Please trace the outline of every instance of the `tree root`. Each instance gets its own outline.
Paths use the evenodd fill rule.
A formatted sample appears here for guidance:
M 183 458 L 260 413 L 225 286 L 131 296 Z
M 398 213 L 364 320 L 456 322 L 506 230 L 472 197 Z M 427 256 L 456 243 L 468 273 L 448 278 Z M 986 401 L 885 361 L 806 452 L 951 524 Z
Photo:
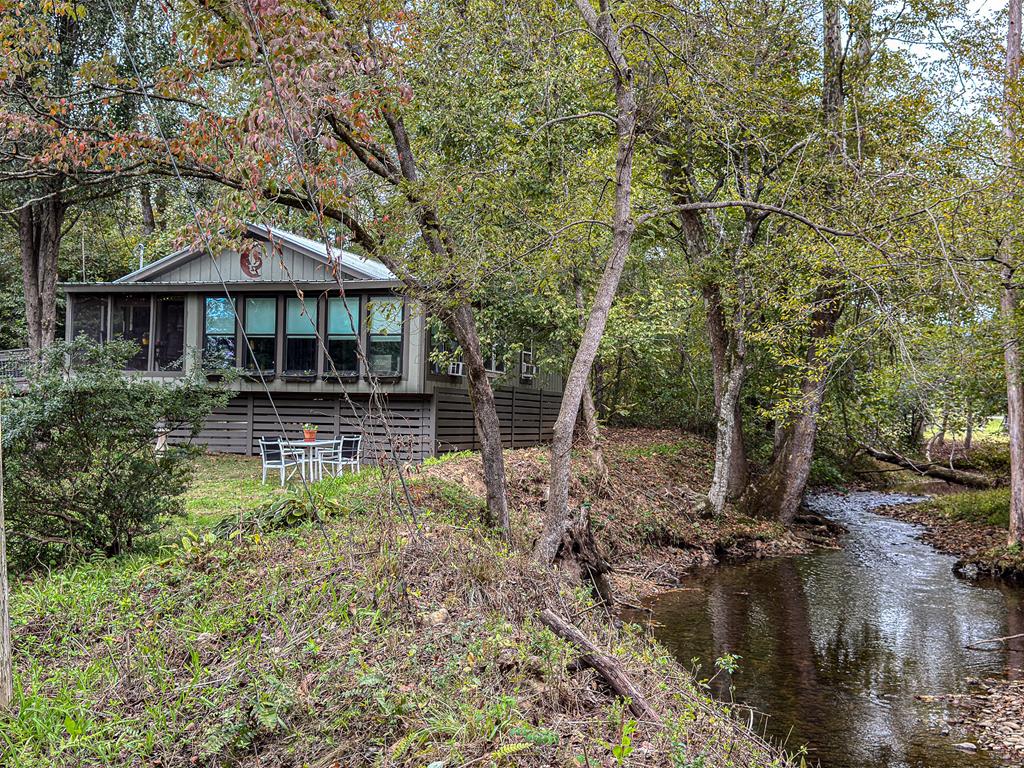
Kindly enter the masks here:
M 598 598 L 608 607 L 615 605 L 613 588 L 608 576 L 611 568 L 595 540 L 591 526 L 589 509 L 583 505 L 570 519 L 566 527 L 556 558 L 565 566 L 578 569 L 580 581 L 591 583 Z

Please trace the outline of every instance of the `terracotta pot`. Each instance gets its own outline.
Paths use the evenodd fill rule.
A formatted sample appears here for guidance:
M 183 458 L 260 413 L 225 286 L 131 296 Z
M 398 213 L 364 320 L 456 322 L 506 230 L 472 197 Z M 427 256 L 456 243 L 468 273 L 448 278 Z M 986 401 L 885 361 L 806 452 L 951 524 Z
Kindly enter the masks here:
M 317 431 L 313 430 L 303 430 L 304 438 L 305 442 L 314 442 L 317 437 Z

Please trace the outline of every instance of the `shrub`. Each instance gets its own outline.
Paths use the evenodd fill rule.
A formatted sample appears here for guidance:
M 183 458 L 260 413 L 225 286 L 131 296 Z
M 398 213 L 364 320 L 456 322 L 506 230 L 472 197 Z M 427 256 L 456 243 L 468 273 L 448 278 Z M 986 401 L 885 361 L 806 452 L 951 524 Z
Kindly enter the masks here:
M 6 399 L 3 425 L 4 473 L 7 495 L 7 512 L 13 563 L 24 565 L 30 560 L 66 558 L 99 552 L 111 557 L 130 548 L 137 537 L 155 530 L 172 515 L 184 514 L 181 497 L 193 472 L 195 446 L 177 446 L 155 451 L 156 431 L 186 428 L 194 435 L 211 410 L 226 401 L 228 393 L 189 376 L 170 385 L 152 382 L 124 373 L 124 364 L 138 350 L 130 343 L 114 342 L 100 346 L 81 338 L 77 342 L 52 346 L 31 378 L 30 388 L 24 395 Z

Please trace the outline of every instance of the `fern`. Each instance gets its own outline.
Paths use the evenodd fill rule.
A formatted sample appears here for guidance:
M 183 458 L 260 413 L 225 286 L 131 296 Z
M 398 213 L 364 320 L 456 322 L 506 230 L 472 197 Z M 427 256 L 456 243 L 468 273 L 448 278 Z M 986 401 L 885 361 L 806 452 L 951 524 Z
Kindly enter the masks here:
M 430 733 L 425 730 L 413 730 L 394 743 L 389 750 L 390 759 L 396 761 L 413 746 L 424 741 Z
M 535 746 L 528 742 L 517 742 L 515 743 L 507 744 L 500 747 L 487 755 L 486 759 L 494 762 L 498 762 L 503 759 L 510 756 L 527 750 Z

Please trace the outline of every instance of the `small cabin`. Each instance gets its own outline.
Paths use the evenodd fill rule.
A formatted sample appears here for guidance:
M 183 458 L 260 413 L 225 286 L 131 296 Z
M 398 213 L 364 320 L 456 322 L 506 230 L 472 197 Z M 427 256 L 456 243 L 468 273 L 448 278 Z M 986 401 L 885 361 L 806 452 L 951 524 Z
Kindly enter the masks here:
M 299 440 L 304 422 L 319 425 L 321 435 L 363 434 L 370 448 L 366 455 L 395 447 L 406 460 L 417 460 L 442 452 L 479 448 L 463 367 L 454 352 L 441 364 L 432 361 L 431 349 L 444 344 L 418 302 L 403 295 L 401 281 L 377 261 L 263 224 L 248 226 L 239 251 L 225 249 L 212 258 L 206 248 L 187 248 L 166 256 L 110 283 L 61 283 L 67 298 L 66 338 L 128 339 L 140 347 L 127 366 L 136 375 L 169 382 L 197 368 L 211 378 L 223 378 L 234 393 L 229 405 L 210 416 L 196 440 L 219 452 L 256 453 L 260 436 L 277 435 Z M 504 441 L 510 447 L 525 447 L 549 440 L 561 399 L 562 377 L 536 368 L 526 328 L 514 359 L 496 353 L 488 358 Z M 186 435 L 171 435 L 172 441 L 188 439 Z

